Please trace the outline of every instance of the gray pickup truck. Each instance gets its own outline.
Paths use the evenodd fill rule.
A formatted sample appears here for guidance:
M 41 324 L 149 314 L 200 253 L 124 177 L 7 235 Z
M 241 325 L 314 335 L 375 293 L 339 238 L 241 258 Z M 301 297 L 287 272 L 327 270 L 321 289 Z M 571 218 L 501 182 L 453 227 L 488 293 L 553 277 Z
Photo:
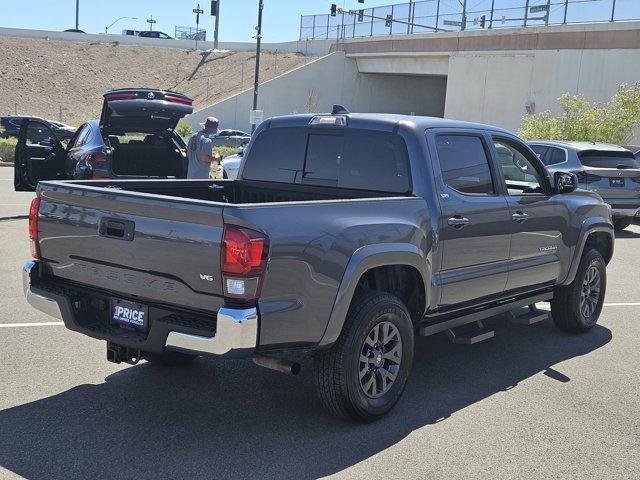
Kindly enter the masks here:
M 31 210 L 29 231 L 33 258 L 23 266 L 24 291 L 31 306 L 63 320 L 68 329 L 106 341 L 108 361 L 135 363 L 142 358 L 164 364 L 189 361 L 198 356 L 251 357 L 261 365 L 295 375 L 300 365 L 291 361 L 293 350 L 312 355 L 319 398 L 331 413 L 361 421 L 372 421 L 386 414 L 400 398 L 412 366 L 415 335 L 426 336 L 443 332 L 462 344 L 488 338 L 494 333 L 481 320 L 550 300 L 553 320 L 562 331 L 586 332 L 596 324 L 605 297 L 606 265 L 613 255 L 614 239 L 610 208 L 597 194 L 576 190 L 576 174 L 556 172 L 552 177 L 529 147 L 508 131 L 483 125 L 434 118 L 378 114 L 352 114 L 337 105 L 331 114 L 282 116 L 262 122 L 249 144 L 237 180 L 121 180 L 40 182 Z M 500 163 L 497 150 L 511 150 L 514 165 Z

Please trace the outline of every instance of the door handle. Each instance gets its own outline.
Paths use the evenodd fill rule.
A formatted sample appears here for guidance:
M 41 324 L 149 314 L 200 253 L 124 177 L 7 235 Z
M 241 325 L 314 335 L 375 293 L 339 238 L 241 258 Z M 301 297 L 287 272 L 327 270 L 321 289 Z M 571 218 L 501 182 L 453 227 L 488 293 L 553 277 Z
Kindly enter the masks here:
M 461 228 L 469 223 L 469 219 L 465 217 L 461 217 L 460 215 L 455 215 L 447 220 L 448 225 L 452 226 L 456 228 Z
M 524 222 L 528 219 L 529 215 L 521 211 L 517 211 L 516 213 L 512 214 L 511 219 L 519 223 L 523 223 Z

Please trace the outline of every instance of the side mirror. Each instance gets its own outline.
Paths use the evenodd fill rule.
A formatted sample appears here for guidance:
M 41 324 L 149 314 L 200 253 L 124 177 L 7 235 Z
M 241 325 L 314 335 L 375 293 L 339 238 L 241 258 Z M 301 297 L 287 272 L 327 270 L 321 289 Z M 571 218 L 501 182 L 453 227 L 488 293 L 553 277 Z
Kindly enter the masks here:
M 578 180 L 577 175 L 573 173 L 563 172 L 555 172 L 554 177 L 554 193 L 559 194 L 572 192 L 578 188 Z
M 244 155 L 244 147 L 239 147 L 237 150 L 236 154 L 241 157 Z

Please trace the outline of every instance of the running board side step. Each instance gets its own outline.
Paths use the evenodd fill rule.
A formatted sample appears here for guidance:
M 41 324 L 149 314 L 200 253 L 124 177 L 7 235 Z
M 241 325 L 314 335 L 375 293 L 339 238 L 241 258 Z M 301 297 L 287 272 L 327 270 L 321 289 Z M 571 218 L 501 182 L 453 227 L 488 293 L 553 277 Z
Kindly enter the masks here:
M 537 303 L 551 300 L 553 297 L 553 292 L 546 292 L 525 298 L 508 301 L 504 301 L 499 304 L 469 312 L 462 313 L 456 316 L 453 312 L 440 321 L 433 317 L 425 317 L 424 321 L 428 322 L 430 319 L 432 323 L 423 324 L 418 328 L 418 336 L 429 336 L 461 326 L 479 321 L 496 315 L 503 314 L 512 310 Z M 442 318 L 442 315 L 438 317 Z
M 484 326 L 482 321 L 478 320 L 475 324 L 470 324 L 463 326 L 446 330 L 447 336 L 452 343 L 468 345 L 475 344 L 494 337 L 495 331 Z
M 550 312 L 538 309 L 534 303 L 527 306 L 529 307 L 512 310 L 506 313 L 507 318 L 514 323 L 524 325 L 532 325 L 539 322 L 547 320 L 550 318 Z

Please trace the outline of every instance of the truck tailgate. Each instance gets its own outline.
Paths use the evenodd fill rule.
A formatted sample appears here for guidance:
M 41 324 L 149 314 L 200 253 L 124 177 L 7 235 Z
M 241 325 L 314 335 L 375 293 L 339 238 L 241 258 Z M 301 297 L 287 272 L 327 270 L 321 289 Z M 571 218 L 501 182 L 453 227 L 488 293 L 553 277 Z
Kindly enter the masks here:
M 223 205 L 204 201 L 85 186 L 72 183 L 41 182 L 38 189 L 41 199 L 39 230 L 42 257 L 47 267 L 47 273 L 58 278 L 111 291 L 114 296 L 132 297 L 151 302 L 207 310 L 216 310 L 223 304 L 220 274 L 220 248 L 223 231 Z

